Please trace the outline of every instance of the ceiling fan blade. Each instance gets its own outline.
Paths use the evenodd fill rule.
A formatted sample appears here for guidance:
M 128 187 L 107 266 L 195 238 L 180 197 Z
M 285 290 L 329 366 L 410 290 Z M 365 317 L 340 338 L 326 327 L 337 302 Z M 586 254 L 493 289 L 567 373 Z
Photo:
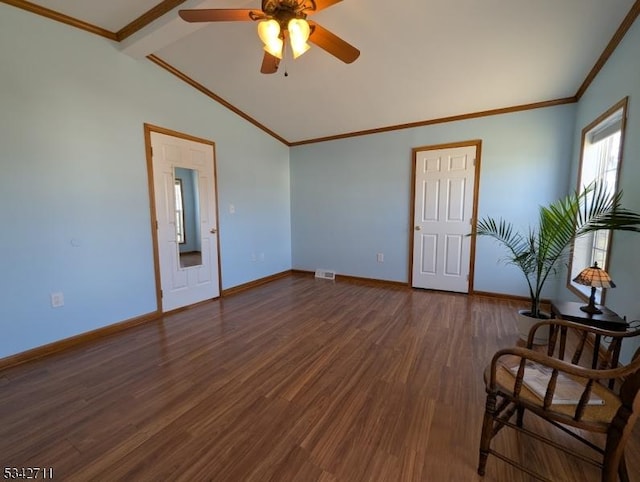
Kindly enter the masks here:
M 182 19 L 188 22 L 213 22 L 236 21 L 251 21 L 251 12 L 257 15 L 261 15 L 263 13 L 258 11 L 249 9 L 194 9 L 190 10 L 180 10 L 179 15 Z
M 311 10 L 310 13 L 314 13 L 324 9 L 342 1 L 343 0 L 315 0 L 315 6 L 315 10 Z M 304 3 L 308 5 L 311 6 L 314 2 L 308 1 Z
M 356 48 L 321 26 L 314 22 L 308 20 L 308 21 L 312 29 L 312 31 L 308 40 L 342 61 L 346 63 L 352 63 L 359 57 L 360 51 Z
M 277 57 L 273 56 L 267 52 L 265 52 L 263 58 L 262 64 L 260 72 L 264 74 L 272 74 L 277 72 L 279 65 L 280 60 Z

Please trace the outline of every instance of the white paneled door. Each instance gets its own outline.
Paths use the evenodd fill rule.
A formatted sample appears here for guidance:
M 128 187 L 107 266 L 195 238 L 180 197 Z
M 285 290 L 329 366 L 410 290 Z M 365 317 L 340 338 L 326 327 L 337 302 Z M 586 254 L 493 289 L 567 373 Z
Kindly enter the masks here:
M 475 164 L 477 146 L 470 146 L 418 151 L 415 155 L 415 201 L 414 209 L 412 286 L 418 288 L 432 289 L 465 293 L 469 292 L 469 282 L 471 238 L 466 235 L 471 232 L 474 207 Z
M 216 297 L 220 294 L 217 221 L 216 190 L 213 145 L 151 131 L 153 174 L 162 306 L 164 312 Z

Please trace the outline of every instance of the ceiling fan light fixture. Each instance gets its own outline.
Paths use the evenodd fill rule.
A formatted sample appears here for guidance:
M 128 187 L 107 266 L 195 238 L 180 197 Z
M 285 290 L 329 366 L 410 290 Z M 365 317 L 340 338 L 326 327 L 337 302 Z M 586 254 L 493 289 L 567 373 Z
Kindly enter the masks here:
M 265 20 L 258 23 L 258 34 L 261 40 L 264 44 L 264 50 L 273 56 L 279 59 L 282 59 L 282 54 L 284 42 L 280 37 L 280 25 L 276 20 L 271 19 L 269 20 Z
M 305 19 L 295 18 L 289 21 L 287 28 L 289 34 L 289 38 L 294 60 L 311 48 L 307 42 L 310 35 L 310 27 L 308 23 Z
M 278 71 L 279 62 L 285 55 L 285 42 L 290 45 L 293 59 L 297 58 L 310 49 L 309 40 L 314 44 L 343 62 L 349 64 L 355 61 L 360 56 L 360 51 L 339 37 L 315 22 L 306 20 L 308 15 L 314 14 L 343 0 L 262 0 L 260 10 L 243 8 L 206 8 L 179 10 L 179 15 L 184 21 L 192 23 L 205 22 L 257 22 L 257 32 L 264 46 L 264 52 L 260 72 L 264 74 L 272 74 Z
M 268 44 L 263 47 L 264 50 L 274 57 L 278 58 L 278 59 L 282 60 L 283 56 L 283 47 L 284 43 L 282 39 L 277 38 L 273 40 Z

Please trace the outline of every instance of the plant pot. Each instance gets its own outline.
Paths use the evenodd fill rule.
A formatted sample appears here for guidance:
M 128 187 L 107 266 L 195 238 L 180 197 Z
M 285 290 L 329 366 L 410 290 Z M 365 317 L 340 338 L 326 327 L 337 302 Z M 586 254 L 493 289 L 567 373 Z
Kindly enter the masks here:
M 546 314 L 541 314 L 542 318 L 534 318 L 530 316 L 528 310 L 519 310 L 516 318 L 516 322 L 518 329 L 520 338 L 526 342 L 528 339 L 528 335 L 531 328 L 537 323 L 546 319 L 550 319 L 550 316 Z M 544 345 L 548 343 L 549 335 L 549 326 L 538 328 L 533 343 L 537 345 Z

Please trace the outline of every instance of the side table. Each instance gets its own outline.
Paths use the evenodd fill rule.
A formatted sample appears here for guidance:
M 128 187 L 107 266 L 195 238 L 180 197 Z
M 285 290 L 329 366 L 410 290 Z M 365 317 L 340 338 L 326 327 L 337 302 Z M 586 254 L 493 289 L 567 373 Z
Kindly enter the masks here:
M 610 368 L 617 368 L 622 340 L 626 337 L 638 335 L 638 330 L 628 330 L 629 325 L 625 320 L 612 311 L 603 306 L 597 306 L 603 314 L 590 314 L 580 310 L 580 307 L 586 303 L 575 302 L 555 301 L 551 301 L 551 315 L 566 321 L 590 326 L 595 328 L 594 333 L 595 338 L 592 362 L 592 368 L 597 369 L 598 364 L 601 340 L 602 336 L 612 336 Z M 577 354 L 578 359 L 586 339 L 586 335 Z

